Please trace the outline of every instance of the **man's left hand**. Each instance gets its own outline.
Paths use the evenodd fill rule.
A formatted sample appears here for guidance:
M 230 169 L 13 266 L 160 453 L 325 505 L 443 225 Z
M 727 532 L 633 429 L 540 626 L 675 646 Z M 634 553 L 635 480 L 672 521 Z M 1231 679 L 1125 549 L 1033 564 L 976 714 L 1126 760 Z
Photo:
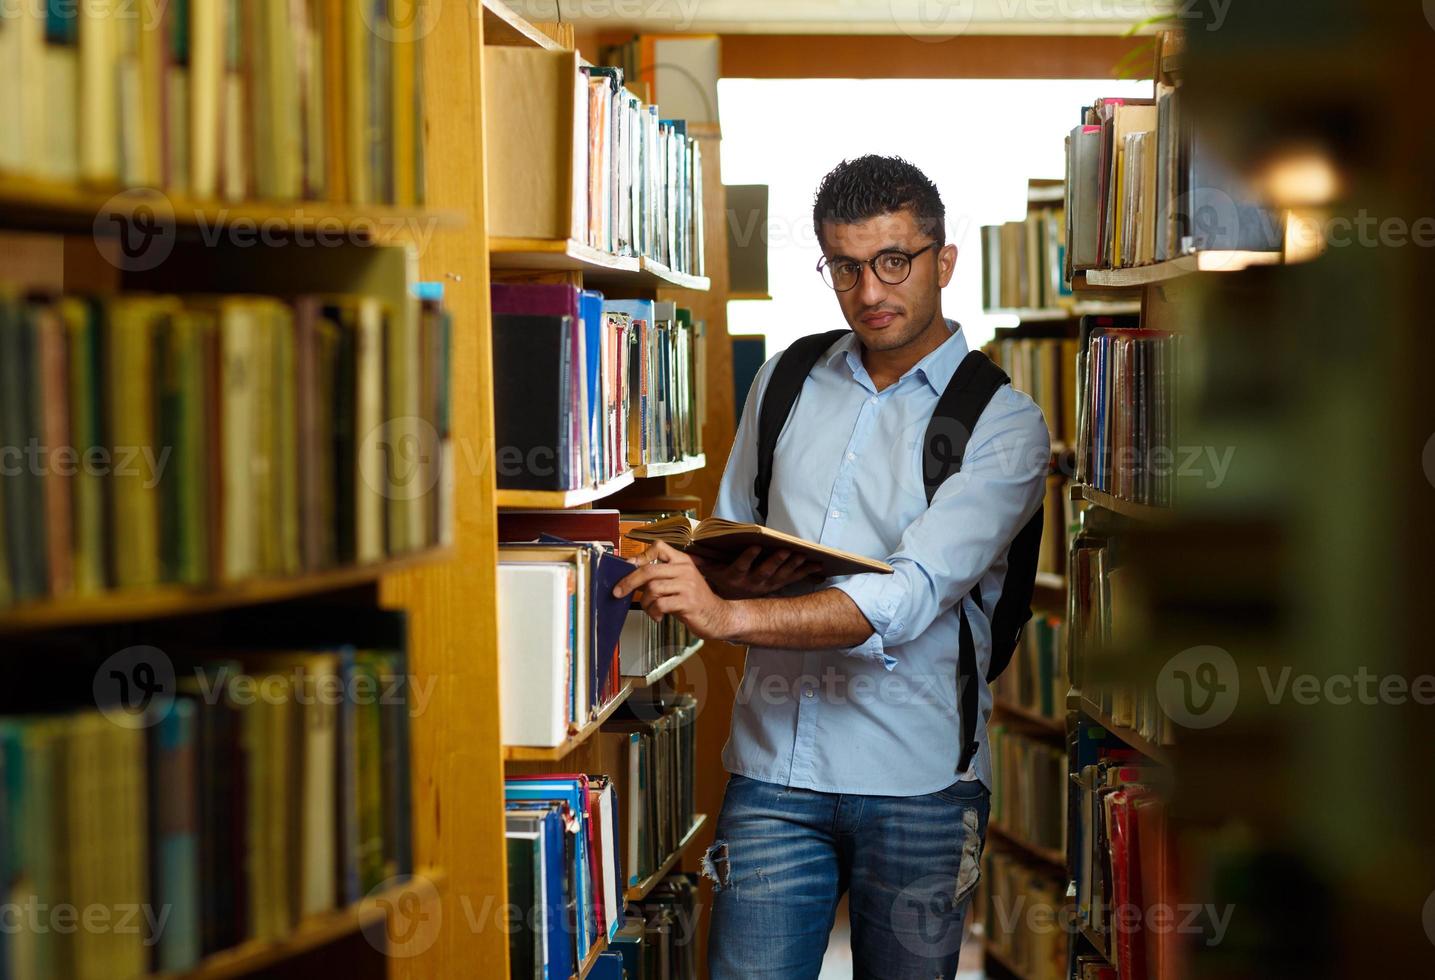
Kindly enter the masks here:
M 690 557 L 663 542 L 653 542 L 637 557 L 640 568 L 622 579 L 614 588 L 614 596 L 627 596 L 639 589 L 643 589 L 642 608 L 655 622 L 668 614 L 676 616 L 698 637 L 704 639 L 723 639 L 734 634 L 736 621 L 735 603 L 717 596 Z

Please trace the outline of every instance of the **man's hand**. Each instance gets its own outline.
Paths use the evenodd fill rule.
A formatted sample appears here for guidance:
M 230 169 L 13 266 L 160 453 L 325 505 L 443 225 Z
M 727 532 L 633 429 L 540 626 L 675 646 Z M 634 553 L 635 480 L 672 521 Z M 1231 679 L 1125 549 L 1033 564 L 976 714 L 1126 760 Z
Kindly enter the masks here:
M 763 549 L 756 545 L 748 547 L 731 565 L 693 555 L 691 559 L 718 595 L 728 599 L 742 599 L 766 596 L 800 580 L 821 581 L 826 577 L 820 574 L 820 564 L 785 549 L 775 550 L 759 563 Z
M 638 558 L 640 568 L 621 580 L 614 588 L 614 596 L 627 596 L 639 589 L 643 589 L 642 608 L 656 622 L 668 613 L 677 616 L 698 638 L 720 640 L 735 634 L 738 618 L 734 603 L 715 594 L 690 557 L 660 541 L 649 545 Z

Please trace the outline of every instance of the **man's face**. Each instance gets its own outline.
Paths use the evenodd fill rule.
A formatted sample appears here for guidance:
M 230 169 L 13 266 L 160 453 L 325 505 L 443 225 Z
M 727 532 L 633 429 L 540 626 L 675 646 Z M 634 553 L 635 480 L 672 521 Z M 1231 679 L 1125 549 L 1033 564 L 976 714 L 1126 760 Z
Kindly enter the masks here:
M 847 321 L 869 351 L 895 350 L 913 341 L 929 327 L 938 310 L 940 290 L 951 281 L 958 249 L 950 243 L 939 250 L 932 248 L 913 258 L 907 280 L 895 285 L 882 281 L 866 263 L 880 253 L 896 249 L 910 254 L 933 244 L 933 238 L 920 230 L 910 209 L 906 208 L 851 225 L 824 221 L 823 232 L 824 254 L 829 264 L 837 259 L 849 259 L 862 263 L 860 278 L 853 288 L 835 293 Z

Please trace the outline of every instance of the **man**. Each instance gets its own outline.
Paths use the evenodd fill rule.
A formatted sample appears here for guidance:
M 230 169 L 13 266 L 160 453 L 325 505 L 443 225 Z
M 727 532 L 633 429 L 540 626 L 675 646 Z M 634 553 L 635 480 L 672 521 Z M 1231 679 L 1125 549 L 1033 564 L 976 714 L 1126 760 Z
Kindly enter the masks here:
M 713 980 L 817 977 L 840 896 L 848 892 L 856 976 L 927 980 L 955 975 L 966 907 L 978 878 L 991 781 L 985 726 L 992 695 L 980 680 L 980 750 L 965 771 L 959 771 L 958 603 L 964 607 L 984 679 L 991 646 L 990 618 L 1005 575 L 1007 547 L 1042 503 L 1050 439 L 1041 412 L 1028 397 L 1005 385 L 992 397 L 971 434 L 961 468 L 927 502 L 921 469 L 924 434 L 939 397 L 969 349 L 960 327 L 942 316 L 940 292 L 953 276 L 958 249 L 944 240 L 945 211 L 934 184 L 915 167 L 897 158 L 867 156 L 840 164 L 820 183 L 813 218 L 823 257 L 819 267 L 852 330 L 816 361 L 777 443 L 769 493 L 768 525 L 835 548 L 886 559 L 895 573 L 848 576 L 814 588 L 809 565 L 780 551 L 759 561 L 753 549 L 726 568 L 702 564 L 661 543 L 648 548 L 645 564 L 619 584 L 619 595 L 641 588 L 649 616 L 676 615 L 700 636 L 750 646 L 723 762 L 732 775 L 705 868 L 716 884 L 708 963 Z M 760 370 L 746 405 L 713 513 L 726 519 L 755 521 L 758 412 L 777 357 Z M 982 608 L 969 596 L 979 584 Z

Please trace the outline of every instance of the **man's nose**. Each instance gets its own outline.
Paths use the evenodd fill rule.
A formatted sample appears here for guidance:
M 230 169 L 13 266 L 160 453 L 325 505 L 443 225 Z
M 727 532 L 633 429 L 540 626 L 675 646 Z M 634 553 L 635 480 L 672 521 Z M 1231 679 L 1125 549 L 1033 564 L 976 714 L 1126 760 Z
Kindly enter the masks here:
M 888 294 L 889 287 L 878 277 L 870 266 L 862 265 L 859 282 L 857 287 L 858 297 L 864 307 L 874 307 L 880 305 L 885 299 Z

